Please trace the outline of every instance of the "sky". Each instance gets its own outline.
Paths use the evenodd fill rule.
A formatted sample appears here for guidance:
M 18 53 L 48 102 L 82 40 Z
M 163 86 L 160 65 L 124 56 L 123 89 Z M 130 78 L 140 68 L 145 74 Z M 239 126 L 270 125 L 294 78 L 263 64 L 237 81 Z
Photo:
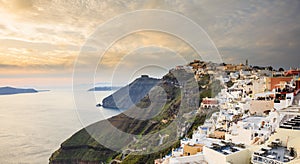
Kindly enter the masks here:
M 192 47 L 180 38 L 162 32 L 142 30 L 123 37 L 113 43 L 101 58 L 96 61 L 98 65 L 94 68 L 89 68 L 91 62 L 95 62 L 95 56 L 85 54 L 79 61 L 77 56 L 82 55 L 82 48 L 101 25 L 114 18 L 126 13 L 146 9 L 155 9 L 171 11 L 184 16 L 199 25 L 215 45 L 224 63 L 244 63 L 247 58 L 250 65 L 272 66 L 276 68 L 282 67 L 286 69 L 293 67 L 299 67 L 300 33 L 300 1 L 290 0 L 283 1 L 279 0 L 251 0 L 247 1 L 233 0 L 222 1 L 208 0 L 188 0 L 184 1 L 174 0 L 149 0 L 145 1 L 139 0 L 100 0 L 75 0 L 71 1 L 49 0 L 0 0 L 0 86 L 34 87 L 38 88 L 61 87 L 72 86 L 74 67 L 79 68 L 81 79 L 76 83 L 84 85 L 89 82 L 83 77 L 93 70 L 94 81 L 98 83 L 106 83 L 125 84 L 144 73 L 159 78 L 175 65 L 181 65 L 198 57 Z M 138 19 L 137 23 L 148 23 L 143 19 Z M 107 36 L 118 31 L 108 30 Z M 170 28 L 185 28 L 184 25 Z M 162 23 L 159 17 L 156 24 Z

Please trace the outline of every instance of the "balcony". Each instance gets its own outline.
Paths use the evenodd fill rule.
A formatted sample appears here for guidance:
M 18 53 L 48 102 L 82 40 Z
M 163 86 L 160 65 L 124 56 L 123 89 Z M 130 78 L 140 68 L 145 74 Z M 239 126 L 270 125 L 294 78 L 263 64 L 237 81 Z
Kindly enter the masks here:
M 281 164 L 292 161 L 295 158 L 296 154 L 295 150 L 292 147 L 288 149 L 285 147 L 281 146 L 281 142 L 279 139 L 275 139 L 277 140 L 271 142 L 271 144 L 266 147 L 261 148 L 260 150 L 253 153 L 251 160 L 252 163 L 257 164 L 263 164 L 267 163 L 274 164 Z

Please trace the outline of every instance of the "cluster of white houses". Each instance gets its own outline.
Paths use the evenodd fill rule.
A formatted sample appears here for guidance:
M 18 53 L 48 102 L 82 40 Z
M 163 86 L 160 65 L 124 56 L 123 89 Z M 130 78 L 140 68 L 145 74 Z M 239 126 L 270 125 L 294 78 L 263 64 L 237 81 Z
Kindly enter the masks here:
M 300 87 L 299 70 L 298 75 L 293 71 L 286 71 L 294 74 L 287 77 L 286 72 L 280 73 L 285 76 L 273 77 L 272 72 L 264 71 L 242 70 L 245 68 L 240 65 L 242 69 L 217 77 L 223 84 L 232 81 L 233 85 L 224 89 L 214 98 L 204 98 L 199 109 L 219 108 L 219 111 L 215 113 L 193 132 L 192 138 L 182 138 L 180 147 L 173 149 L 171 153 L 163 158 L 155 160 L 155 164 L 195 163 L 212 164 L 266 164 L 300 163 L 300 101 L 293 105 L 294 96 L 298 94 Z M 211 69 L 210 67 L 200 68 L 194 62 L 192 66 L 197 77 L 204 73 L 210 73 L 205 69 Z M 204 62 L 199 62 L 199 65 L 203 66 Z M 221 69 L 226 69 L 226 64 Z

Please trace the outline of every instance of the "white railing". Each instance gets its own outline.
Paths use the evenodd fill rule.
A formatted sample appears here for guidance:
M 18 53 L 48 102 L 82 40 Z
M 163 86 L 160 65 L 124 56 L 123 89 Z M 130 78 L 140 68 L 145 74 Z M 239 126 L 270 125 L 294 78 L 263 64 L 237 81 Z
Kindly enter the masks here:
M 272 159 L 258 155 L 254 155 L 253 153 L 251 160 L 251 163 L 256 164 L 284 164 L 283 162 L 273 159 Z

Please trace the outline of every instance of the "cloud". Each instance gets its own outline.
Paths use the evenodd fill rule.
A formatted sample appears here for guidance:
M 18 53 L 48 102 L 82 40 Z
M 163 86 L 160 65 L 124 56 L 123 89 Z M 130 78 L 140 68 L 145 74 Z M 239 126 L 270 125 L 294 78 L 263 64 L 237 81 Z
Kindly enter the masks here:
M 58 43 L 54 44 L 45 42 L 33 42 L 26 40 L 8 39 L 0 39 L 0 43 L 1 47 L 12 48 L 27 48 L 34 49 L 40 51 L 52 51 L 57 50 L 74 51 L 78 51 L 80 47 L 75 45 L 62 45 Z
M 15 68 L 19 68 L 19 66 L 18 65 L 6 64 L 0 64 L 0 69 L 6 69 Z
M 13 12 L 20 10 L 29 10 L 33 8 L 33 0 L 1 0 L 0 2 L 1 6 L 5 7 L 10 10 L 15 11 Z
M 253 64 L 258 64 L 262 65 L 267 64 L 277 67 L 283 66 L 287 67 L 289 64 L 294 65 L 294 59 L 296 55 L 290 46 L 295 46 L 298 41 L 297 32 L 300 28 L 299 6 L 300 6 L 298 1 L 290 1 L 286 2 L 280 1 L 256 1 L 248 2 L 242 1 L 236 2 L 230 1 L 225 4 L 220 4 L 222 7 L 216 4 L 211 7 L 208 6 L 204 9 L 212 19 L 207 21 L 203 21 L 204 27 L 215 42 L 225 60 L 230 59 L 236 59 L 227 61 L 237 63 L 243 62 L 247 59 L 253 59 Z M 283 52 L 288 53 L 291 58 L 286 58 Z M 203 3 L 215 3 L 205 1 Z
M 79 0 L 69 1 L 13 0 L 0 0 L 0 13 L 2 17 L 0 21 L 0 70 L 9 69 L 21 72 L 19 67 L 33 73 L 39 70 L 46 75 L 55 72 L 70 72 L 77 56 L 80 52 L 80 48 L 101 23 L 126 12 L 144 9 L 160 9 L 172 11 L 182 14 L 194 21 L 206 31 L 218 48 L 224 61 L 232 63 L 240 63 L 248 59 L 252 65 L 271 65 L 279 67 L 299 66 L 298 59 L 300 47 L 300 2 L 291 0 L 286 1 L 276 0 L 269 0 L 261 1 L 257 0 L 249 1 L 230 0 L 223 2 L 212 0 L 192 0 L 188 1 L 174 0 L 158 0 L 148 1 L 130 0 L 120 1 L 110 0 L 100 1 L 96 0 L 84 1 Z M 110 48 L 99 62 L 107 72 L 111 72 L 126 54 L 142 47 L 149 46 L 165 47 L 181 53 L 188 61 L 198 57 L 194 51 L 183 41 L 173 36 L 144 31 L 126 37 L 117 42 Z M 84 72 L 91 62 L 98 61 L 99 54 L 91 53 L 84 56 L 78 63 Z M 145 65 L 151 57 L 158 57 L 159 52 L 155 56 L 141 55 L 128 61 L 129 66 L 135 66 L 140 63 Z M 95 45 L 89 45 L 82 52 L 95 50 Z M 152 52 L 147 49 L 144 53 Z M 137 20 L 140 24 L 144 20 Z M 177 62 L 170 60 L 171 64 Z M 122 73 L 126 75 L 125 68 Z M 109 35 L 113 31 L 107 31 Z M 158 23 L 162 20 L 157 18 Z
M 13 7 L 17 8 L 18 9 L 31 9 L 33 7 L 33 3 L 32 0 L 10 0 Z

